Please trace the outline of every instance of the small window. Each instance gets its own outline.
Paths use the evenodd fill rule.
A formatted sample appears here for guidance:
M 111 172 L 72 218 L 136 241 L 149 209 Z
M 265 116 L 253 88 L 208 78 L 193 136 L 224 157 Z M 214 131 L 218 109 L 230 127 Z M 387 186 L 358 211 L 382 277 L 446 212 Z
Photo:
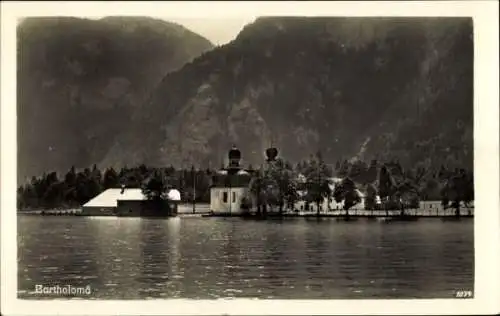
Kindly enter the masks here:
M 227 203 L 228 201 L 228 193 L 227 192 L 223 192 L 223 203 Z
M 236 201 L 236 193 L 234 192 L 232 192 L 232 202 L 235 203 Z

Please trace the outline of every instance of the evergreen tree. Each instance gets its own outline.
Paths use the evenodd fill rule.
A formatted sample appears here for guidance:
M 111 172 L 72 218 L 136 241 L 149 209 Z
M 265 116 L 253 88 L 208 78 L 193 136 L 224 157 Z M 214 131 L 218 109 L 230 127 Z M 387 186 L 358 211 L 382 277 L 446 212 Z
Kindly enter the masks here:
M 40 179 L 38 178 L 33 176 L 31 180 L 31 186 L 33 190 L 35 203 L 34 207 L 38 207 L 42 205 L 42 200 L 45 190 L 42 179 L 46 176 L 45 172 Z
M 356 182 L 362 183 L 366 183 L 366 178 L 367 180 L 366 173 L 369 167 L 363 161 L 359 160 L 357 160 L 352 164 L 348 173 L 349 178 Z
M 175 176 L 176 170 L 171 164 L 169 167 L 167 167 L 165 171 L 166 175 L 170 177 Z
M 335 200 L 337 203 L 344 202 L 344 210 L 346 211 L 346 215 L 349 216 L 349 209 L 353 206 L 361 202 L 361 198 L 358 193 L 354 182 L 349 178 L 345 178 L 339 183 L 335 187 L 333 195 Z
M 447 182 L 445 182 L 441 189 L 441 203 L 443 207 L 445 209 L 449 207 L 450 197 L 450 190 L 449 186 Z
M 149 170 L 145 164 L 140 164 L 137 171 L 140 176 L 141 176 L 142 180 L 146 180 L 144 179 L 148 178 L 149 172 Z
M 65 203 L 69 205 L 73 205 L 78 204 L 76 186 L 77 175 L 76 174 L 75 168 L 76 167 L 72 166 L 65 176 L 64 182 L 61 188 L 63 190 L 62 197 Z
M 337 173 L 338 177 L 343 178 L 348 176 L 350 168 L 350 163 L 346 160 L 344 160 L 341 165 L 339 170 Z
M 406 208 L 419 208 L 419 192 L 417 186 L 413 182 L 411 178 L 406 178 L 403 183 L 396 185 L 394 195 L 396 198 L 396 204 L 398 208 L 403 208 L 403 216 L 405 213 Z
M 392 194 L 393 182 L 390 174 L 385 165 L 383 165 L 380 170 L 379 174 L 378 185 L 379 183 L 378 191 L 380 196 L 383 201 L 387 201 L 391 195 Z
M 446 167 L 443 165 L 442 164 L 438 173 L 438 176 L 439 180 L 444 181 L 446 181 L 449 177 L 450 176 L 448 171 Z
M 103 179 L 103 185 L 104 189 L 112 188 L 116 188 L 119 187 L 119 177 L 115 170 L 111 167 L 105 171 Z
M 361 198 L 358 193 L 354 182 L 349 178 L 347 178 L 342 181 L 342 188 L 343 186 L 345 196 L 344 197 L 344 209 L 347 211 L 353 206 L 361 202 Z
M 128 170 L 127 166 L 123 166 L 120 170 L 118 177 L 121 184 L 125 184 L 126 183 L 126 179 L 128 171 Z
M 462 201 L 466 205 L 474 199 L 474 190 L 473 175 L 468 173 L 463 169 L 458 169 L 453 172 L 447 172 L 448 179 L 444 175 L 440 175 L 444 182 L 442 186 L 441 193 L 441 198 L 442 204 L 445 208 L 452 207 L 455 209 L 455 214 L 457 217 L 460 216 L 460 205 Z
M 61 188 L 62 184 L 57 181 L 55 182 L 51 182 L 48 186 L 44 194 L 43 199 L 43 206 L 50 209 L 55 208 L 61 205 L 62 197 L 62 192 Z
M 261 167 L 255 174 L 250 183 L 250 192 L 254 197 L 256 202 L 257 210 L 257 214 L 266 214 L 266 203 L 267 203 L 266 199 L 267 195 L 265 191 L 266 187 L 264 175 L 264 172 Z
M 374 185 L 372 184 L 368 184 L 366 189 L 365 208 L 365 209 L 370 210 L 374 210 L 376 207 L 376 201 L 377 191 Z
M 291 165 L 281 159 L 275 161 L 270 163 L 268 169 L 266 182 L 269 186 L 268 193 L 270 194 L 269 199 L 273 205 L 278 206 L 280 214 L 283 214 L 283 207 L 293 205 L 297 199 L 296 188 L 294 181 L 295 175 Z
M 329 201 L 333 192 L 331 191 L 330 186 L 330 179 L 332 175 L 331 169 L 327 166 L 319 152 L 314 156 L 312 156 L 306 169 L 304 174 L 307 180 L 307 190 L 306 201 L 316 203 L 317 207 L 317 215 L 319 215 L 321 207 L 321 202 L 325 200 Z
M 169 207 L 166 201 L 168 198 L 168 194 L 170 187 L 167 180 L 163 174 L 159 171 L 155 170 L 143 183 L 141 187 L 142 192 L 146 197 L 148 201 L 155 211 L 160 212 Z
M 441 188 L 440 184 L 436 179 L 432 178 L 430 178 L 425 182 L 424 187 L 421 194 L 421 198 L 424 200 L 440 200 L 441 198 Z
M 372 183 L 376 181 L 377 180 L 377 176 L 378 164 L 377 160 L 371 160 L 370 164 L 366 172 L 366 177 L 365 179 L 367 183 Z
M 146 180 L 141 187 L 141 189 L 144 195 L 149 200 L 166 200 L 169 187 L 167 183 L 162 175 L 160 171 L 154 171 Z
M 337 160 L 335 166 L 335 171 L 338 172 L 340 170 L 341 166 L 340 162 Z
M 92 172 L 89 168 L 85 168 L 83 172 L 83 173 L 86 178 L 90 178 L 92 174 Z
M 39 206 L 39 201 L 36 193 L 31 183 L 29 183 L 24 186 L 22 186 L 18 192 L 18 198 L 21 200 L 17 202 L 19 209 L 30 208 L 35 208 Z
M 94 164 L 92 170 L 91 175 L 96 181 L 100 183 L 102 179 L 102 174 L 100 170 L 98 168 L 96 164 Z
M 75 185 L 76 179 L 76 173 L 75 168 L 73 165 L 65 176 L 64 183 L 69 187 L 71 187 Z
M 25 188 L 24 186 L 20 186 L 17 190 L 17 207 L 19 211 L 19 209 L 23 209 L 26 207 L 25 202 L 24 195 L 25 197 Z
M 77 173 L 76 182 L 76 195 L 78 204 L 82 205 L 83 204 L 90 200 L 95 195 L 92 195 L 92 191 L 89 185 L 89 180 L 90 178 L 86 175 L 85 171 L 83 172 L 79 172 Z
M 464 183 L 464 193 L 463 200 L 467 205 L 474 200 L 474 178 L 473 173 L 466 173 Z

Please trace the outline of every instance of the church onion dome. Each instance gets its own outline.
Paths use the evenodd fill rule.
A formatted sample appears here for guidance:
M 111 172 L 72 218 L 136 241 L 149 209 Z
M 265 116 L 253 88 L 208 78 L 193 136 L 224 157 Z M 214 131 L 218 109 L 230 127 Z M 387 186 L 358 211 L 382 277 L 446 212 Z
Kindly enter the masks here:
M 229 155 L 228 155 L 230 160 L 240 160 L 241 158 L 241 154 L 240 150 L 236 148 L 237 147 L 233 145 L 232 149 L 229 151 Z
M 181 196 L 180 191 L 179 191 L 175 189 L 171 189 L 168 193 L 167 196 L 168 200 L 173 201 L 179 201 L 181 200 Z
M 274 161 L 276 158 L 278 154 L 278 150 L 274 147 L 273 147 L 266 149 L 266 156 L 268 161 Z

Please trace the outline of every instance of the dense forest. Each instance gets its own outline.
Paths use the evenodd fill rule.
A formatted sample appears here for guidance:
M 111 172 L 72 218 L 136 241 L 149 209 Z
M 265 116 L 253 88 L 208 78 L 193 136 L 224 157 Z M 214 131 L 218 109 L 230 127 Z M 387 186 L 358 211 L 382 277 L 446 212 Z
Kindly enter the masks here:
M 266 205 L 277 206 L 281 211 L 298 199 L 297 191 L 305 189 L 309 193 L 303 198 L 312 203 L 318 203 L 325 198 L 332 198 L 339 202 L 343 200 L 347 209 L 358 203 L 361 198 L 353 193 L 357 188 L 366 195 L 365 205 L 372 208 L 377 194 L 388 205 L 402 201 L 410 207 L 420 200 L 440 200 L 450 206 L 461 201 L 469 202 L 474 200 L 473 173 L 463 169 L 449 169 L 443 166 L 437 169 L 428 169 L 421 167 L 405 170 L 398 161 L 381 162 L 374 160 L 366 162 L 360 160 L 338 161 L 333 165 L 327 164 L 319 152 L 294 165 L 281 159 L 271 163 L 267 163 L 256 168 L 248 166 L 253 175 L 250 185 L 250 192 Z M 46 173 L 39 177 L 33 177 L 31 182 L 18 188 L 18 209 L 43 209 L 79 207 L 106 189 L 122 187 L 140 187 L 147 192 L 152 183 L 163 182 L 162 188 L 175 188 L 180 191 L 184 202 L 208 203 L 210 198 L 210 187 L 217 170 L 206 169 L 200 170 L 193 167 L 186 169 L 176 169 L 172 166 L 164 168 L 153 168 L 143 165 L 117 170 L 110 168 L 101 171 L 95 164 L 92 168 L 77 170 L 73 167 L 64 175 L 60 176 L 56 172 Z M 332 182 L 332 176 L 340 179 L 335 185 L 334 191 L 328 184 Z

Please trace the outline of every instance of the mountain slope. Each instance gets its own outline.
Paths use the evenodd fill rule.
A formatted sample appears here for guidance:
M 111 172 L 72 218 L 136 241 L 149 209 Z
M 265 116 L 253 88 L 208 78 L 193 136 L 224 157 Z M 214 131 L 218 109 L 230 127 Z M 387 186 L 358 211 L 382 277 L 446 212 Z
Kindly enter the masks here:
M 121 141 L 123 132 L 135 128 L 133 119 L 151 91 L 167 73 L 178 69 L 213 46 L 209 41 L 179 25 L 149 18 L 131 17 L 110 17 L 97 20 L 71 18 L 27 18 L 18 26 L 18 100 L 17 110 L 18 118 L 18 179 L 23 180 L 27 177 L 51 170 L 66 171 L 70 166 L 85 167 L 102 160 L 113 146 Z
M 178 71 L 167 75 L 154 91 L 136 121 L 151 127 L 137 139 L 128 139 L 136 145 L 137 160 L 154 165 L 218 165 L 232 142 L 239 146 L 247 163 L 258 164 L 262 161 L 264 149 L 272 143 L 280 149 L 282 155 L 294 162 L 320 149 L 328 162 L 352 157 L 389 159 L 396 157 L 405 165 L 421 163 L 436 167 L 443 163 L 472 168 L 473 64 L 472 19 L 463 18 L 310 18 L 266 17 L 246 27 L 233 42 L 204 54 Z M 119 157 L 124 153 L 119 149 L 109 151 L 108 157 Z

